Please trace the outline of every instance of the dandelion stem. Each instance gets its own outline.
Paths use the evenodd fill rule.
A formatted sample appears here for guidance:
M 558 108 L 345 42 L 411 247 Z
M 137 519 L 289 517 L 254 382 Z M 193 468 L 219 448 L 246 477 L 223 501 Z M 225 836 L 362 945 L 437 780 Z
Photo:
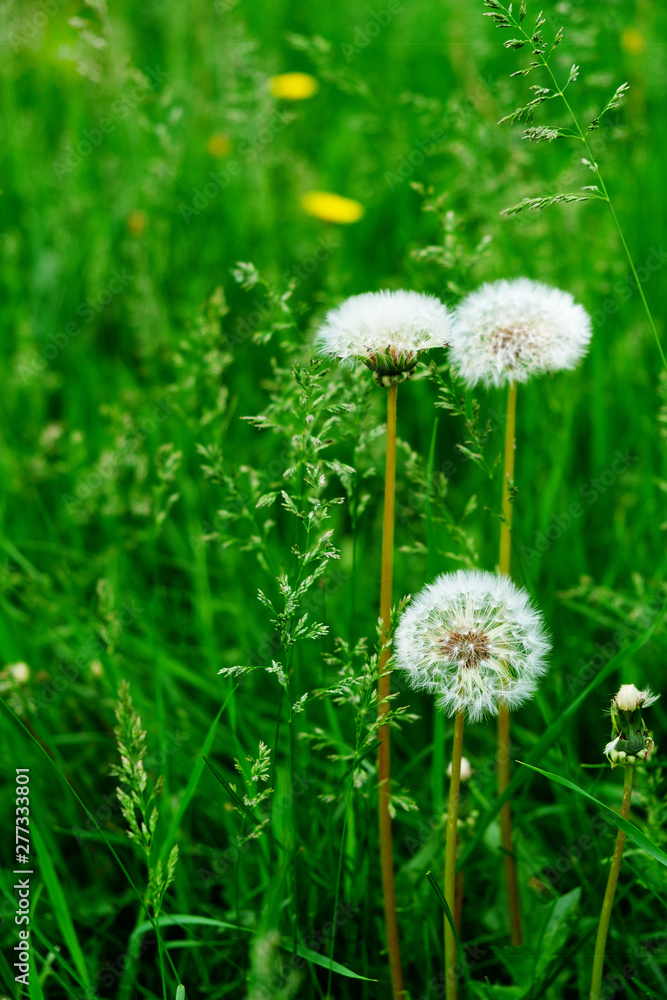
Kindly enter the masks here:
M 503 480 L 502 503 L 502 517 L 500 539 L 499 567 L 502 574 L 509 576 L 511 563 L 512 516 L 513 510 L 510 493 L 514 480 L 516 414 L 517 386 L 516 382 L 510 382 L 508 387 Z
M 378 671 L 378 714 L 379 720 L 378 737 L 380 744 L 378 749 L 379 795 L 378 801 L 381 867 L 387 941 L 394 1000 L 404 997 L 396 909 L 390 807 L 390 727 L 385 721 L 389 710 L 390 674 L 386 667 L 390 652 L 388 644 L 380 656 Z M 385 490 L 382 552 L 380 612 L 383 623 L 382 639 L 385 644 L 389 641 L 391 614 L 395 501 L 397 384 L 393 383 L 387 390 L 387 416 Z
M 620 870 L 626 835 L 620 828 L 617 833 L 616 842 L 601 912 L 595 948 L 590 996 L 590 1000 L 599 1000 L 603 973 L 606 944 L 614 898 Z M 625 766 L 624 783 L 621 816 L 628 820 L 631 802 L 634 768 L 630 766 Z
M 446 901 L 453 919 L 456 912 L 456 854 L 458 827 L 458 814 L 461 768 L 464 716 L 460 710 L 455 717 L 455 721 L 452 756 L 452 765 L 447 814 L 444 881 Z M 456 953 L 454 931 L 445 915 L 444 922 L 446 995 L 447 1000 L 457 1000 Z
M 508 388 L 502 502 L 502 516 L 500 540 L 499 570 L 504 575 L 510 576 L 512 533 L 512 511 L 511 492 L 514 478 L 517 384 L 510 381 Z M 509 799 L 500 810 L 501 839 L 510 922 L 511 942 L 515 947 L 521 945 L 523 939 L 515 857 L 513 847 L 511 808 Z M 498 722 L 498 796 L 505 792 L 510 780 L 510 714 L 507 704 L 500 704 Z

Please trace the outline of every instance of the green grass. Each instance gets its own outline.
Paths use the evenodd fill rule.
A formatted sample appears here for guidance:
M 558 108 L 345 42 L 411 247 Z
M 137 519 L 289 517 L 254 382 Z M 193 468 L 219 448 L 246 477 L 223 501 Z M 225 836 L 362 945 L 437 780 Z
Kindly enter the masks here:
M 172 997 L 257 997 L 273 975 L 300 977 L 299 996 L 324 997 L 339 857 L 345 822 L 336 940 L 332 996 L 372 998 L 388 995 L 378 853 L 373 754 L 364 758 L 345 823 L 350 761 L 356 746 L 354 706 L 315 696 L 293 720 L 295 799 L 285 805 L 290 762 L 286 701 L 276 675 L 260 670 L 232 681 L 220 669 L 284 661 L 259 590 L 277 601 L 276 573 L 294 573 L 303 532 L 281 503 L 255 508 L 259 496 L 285 488 L 295 497 L 309 488 L 282 475 L 299 451 L 293 436 L 307 430 L 290 367 L 309 364 L 311 338 L 326 309 L 348 295 L 384 287 L 428 290 L 450 304 L 485 280 L 524 275 L 570 290 L 595 318 L 592 350 L 578 370 L 533 381 L 519 391 L 514 570 L 542 608 L 555 643 L 550 670 L 538 697 L 513 719 L 516 756 L 579 786 L 606 808 L 620 808 L 622 779 L 600 764 L 610 725 L 601 715 L 620 681 L 665 687 L 665 439 L 658 433 L 660 357 L 610 216 L 603 204 L 567 205 L 508 218 L 499 212 L 523 199 L 591 183 L 573 143 L 529 144 L 499 119 L 524 102 L 530 80 L 509 77 L 528 57 L 506 51 L 479 4 L 404 3 L 374 38 L 364 28 L 384 6 L 196 3 L 60 5 L 41 29 L 40 5 L 2 7 L 0 295 L 0 661 L 2 696 L 26 728 L 1 712 L 0 749 L 4 775 L 30 767 L 36 873 L 32 880 L 32 998 L 69 996 Z M 460 940 L 472 947 L 471 996 L 565 1000 L 587 996 L 593 944 L 616 829 L 606 810 L 516 765 L 513 804 L 527 945 L 521 957 L 509 953 L 496 819 L 493 725 L 482 723 L 466 730 L 464 752 L 477 772 L 462 802 L 465 908 Z M 664 69 L 667 15 L 660 5 L 595 3 L 568 3 L 556 69 L 582 66 L 570 98 L 586 123 L 626 79 L 629 99 L 597 133 L 596 153 L 659 330 L 665 341 Z M 330 629 L 325 637 L 297 643 L 291 655 L 290 701 L 335 683 L 334 638 L 374 641 L 379 594 L 384 399 L 367 372 L 333 370 L 321 381 L 329 405 L 356 404 L 325 432 L 332 444 L 317 457 L 355 466 L 354 481 L 328 470 L 324 499 L 346 496 L 327 522 L 341 555 L 306 597 L 310 616 Z M 483 568 L 494 568 L 498 547 L 499 467 L 494 482 L 459 452 L 464 421 L 436 408 L 437 387 L 423 376 L 400 388 L 395 600 L 417 591 L 437 573 L 459 567 L 464 544 L 447 526 L 461 524 Z M 442 872 L 444 780 L 452 727 L 436 720 L 432 702 L 402 689 L 396 703 L 419 716 L 392 737 L 393 778 L 417 809 L 397 809 L 394 842 L 404 973 L 412 1000 L 440 995 L 442 912 L 425 872 Z M 154 861 L 178 842 L 180 861 L 159 920 L 170 958 L 163 984 L 155 933 L 141 934 L 147 914 L 109 848 L 111 844 L 141 894 L 145 888 L 145 862 L 127 838 L 114 793 L 114 704 L 124 677 L 148 734 L 148 775 L 164 777 Z M 629 998 L 665 996 L 665 868 L 629 844 L 608 945 L 608 972 L 636 969 L 623 988 Z M 234 760 L 256 755 L 260 739 L 272 750 L 274 805 L 252 811 L 271 820 L 257 839 L 236 844 L 250 829 L 201 756 L 243 795 Z M 666 845 L 660 743 L 667 716 L 660 702 L 649 710 L 658 750 L 637 778 L 631 820 L 659 851 Z M 13 998 L 12 789 L 11 779 L 2 791 L 3 829 L 0 983 Z M 365 205 L 361 222 L 340 227 L 305 216 L 299 197 L 311 188 L 336 191 Z M 269 97 L 267 78 L 290 69 L 315 74 L 321 87 L 313 99 L 289 105 Z M 504 394 L 474 393 L 493 428 L 486 449 L 492 463 L 503 446 Z M 113 127 L 69 168 L 66 155 L 107 119 Z M 245 291 L 231 273 L 238 261 L 252 263 L 265 281 Z M 641 31 L 645 50 L 632 55 L 620 41 L 628 27 Z M 246 421 L 271 405 L 278 430 L 259 429 Z M 5 668 L 23 660 L 31 669 L 27 685 L 12 683 Z M 230 137 L 229 153 L 215 158 L 207 144 L 216 133 Z M 218 191 L 191 206 L 214 172 Z M 291 279 L 295 283 L 288 313 L 278 303 Z M 356 520 L 350 497 L 369 496 Z M 154 513 L 178 493 L 159 526 Z

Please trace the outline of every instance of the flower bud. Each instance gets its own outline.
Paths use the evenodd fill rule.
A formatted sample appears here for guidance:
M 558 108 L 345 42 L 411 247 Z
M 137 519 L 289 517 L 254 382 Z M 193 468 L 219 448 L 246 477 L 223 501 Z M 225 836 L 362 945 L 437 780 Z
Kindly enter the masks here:
M 654 703 L 659 696 L 653 695 L 649 689 L 641 690 L 632 684 L 626 684 L 621 686 L 618 692 L 611 700 L 612 739 L 606 746 L 603 752 L 613 768 L 619 764 L 626 766 L 633 766 L 638 762 L 645 762 L 649 757 L 655 745 L 642 717 L 642 709 Z
M 642 693 L 637 689 L 635 685 L 630 684 L 626 684 L 621 686 L 615 698 L 616 703 L 619 708 L 624 711 L 634 711 L 641 699 Z
M 461 781 L 468 781 L 472 776 L 473 770 L 468 759 L 462 756 L 461 761 L 460 777 Z M 452 770 L 452 764 L 450 760 L 447 770 L 447 776 L 451 778 Z

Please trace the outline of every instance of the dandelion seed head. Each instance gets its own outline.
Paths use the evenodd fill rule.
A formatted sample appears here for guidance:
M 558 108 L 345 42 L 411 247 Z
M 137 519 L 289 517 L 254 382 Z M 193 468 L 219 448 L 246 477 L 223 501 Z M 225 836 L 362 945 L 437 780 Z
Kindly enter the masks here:
M 439 577 L 412 600 L 401 617 L 394 641 L 397 668 L 405 672 L 410 687 L 437 695 L 439 707 L 450 716 L 462 710 L 472 723 L 489 714 L 496 715 L 500 704 L 515 709 L 533 696 L 539 681 L 547 669 L 546 659 L 550 646 L 541 613 L 532 605 L 526 592 L 506 577 L 489 572 L 462 570 Z
M 412 291 L 397 290 L 366 293 L 350 297 L 328 313 L 317 337 L 321 352 L 342 359 L 359 358 L 376 374 L 376 382 L 386 385 L 412 375 L 421 354 L 428 349 L 446 347 L 449 338 L 450 322 L 447 307 L 436 297 Z
M 533 376 L 564 369 L 573 369 L 587 351 L 591 336 L 591 324 L 589 314 L 566 292 L 523 277 L 511 281 L 503 280 L 485 284 L 462 301 L 455 311 L 451 338 L 450 357 L 454 369 L 470 388 L 479 383 L 499 387 L 511 381 L 526 382 Z

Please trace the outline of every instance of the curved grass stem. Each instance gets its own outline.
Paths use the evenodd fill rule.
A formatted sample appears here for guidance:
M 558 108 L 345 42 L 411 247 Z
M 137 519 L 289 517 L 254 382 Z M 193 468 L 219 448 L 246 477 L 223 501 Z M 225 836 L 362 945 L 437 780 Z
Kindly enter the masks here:
M 331 997 L 331 987 L 333 972 L 333 967 L 336 933 L 338 918 L 338 906 L 344 855 L 345 841 L 347 831 L 348 817 L 351 806 L 354 776 L 354 770 L 356 762 L 356 752 L 355 759 L 352 765 L 344 809 L 344 815 L 338 859 L 334 897 L 334 914 L 332 924 L 331 942 L 329 952 L 329 966 L 326 996 Z
M 553 84 L 556 95 L 561 97 L 576 130 L 574 137 L 582 142 L 601 189 L 600 198 L 607 203 L 621 242 L 622 247 L 629 265 L 657 346 L 663 366 L 667 371 L 667 361 L 659 335 L 629 248 L 601 173 L 590 148 L 587 137 L 588 131 L 584 132 L 574 111 L 564 93 L 565 89 L 557 80 L 549 62 L 554 46 L 546 57 L 538 48 L 533 49 L 533 53 L 548 74 Z M 532 45 L 533 41 L 521 22 L 515 18 L 510 9 L 503 6 L 502 9 L 515 29 Z
M 511 567 L 512 521 L 512 491 L 514 478 L 517 384 L 512 381 L 508 387 L 502 502 L 502 517 L 500 539 L 499 567 L 501 574 L 509 576 Z M 501 841 L 503 852 L 503 862 L 508 902 L 510 928 L 512 945 L 519 946 L 523 941 L 520 906 L 512 831 L 510 802 L 506 801 L 500 811 Z M 498 796 L 504 793 L 510 781 L 510 714 L 507 705 L 500 705 L 498 721 Z
M 626 836 L 620 828 L 617 835 L 613 857 L 602 907 L 595 946 L 591 988 L 589 1000 L 599 1000 L 604 966 L 606 944 L 616 887 L 618 880 Z M 629 816 L 632 792 L 634 768 L 630 766 L 625 766 L 624 783 L 621 816 L 627 820 Z
M 403 984 L 396 907 L 390 806 L 390 727 L 385 721 L 389 710 L 390 674 L 386 667 L 390 653 L 388 642 L 390 635 L 395 507 L 396 437 L 397 385 L 392 383 L 387 392 L 387 416 L 385 489 L 382 552 L 380 612 L 383 623 L 383 638 L 384 648 L 378 664 L 378 714 L 379 722 L 378 775 L 379 781 L 378 804 L 380 840 L 380 855 L 386 930 L 393 994 L 395 1000 L 403 998 Z

